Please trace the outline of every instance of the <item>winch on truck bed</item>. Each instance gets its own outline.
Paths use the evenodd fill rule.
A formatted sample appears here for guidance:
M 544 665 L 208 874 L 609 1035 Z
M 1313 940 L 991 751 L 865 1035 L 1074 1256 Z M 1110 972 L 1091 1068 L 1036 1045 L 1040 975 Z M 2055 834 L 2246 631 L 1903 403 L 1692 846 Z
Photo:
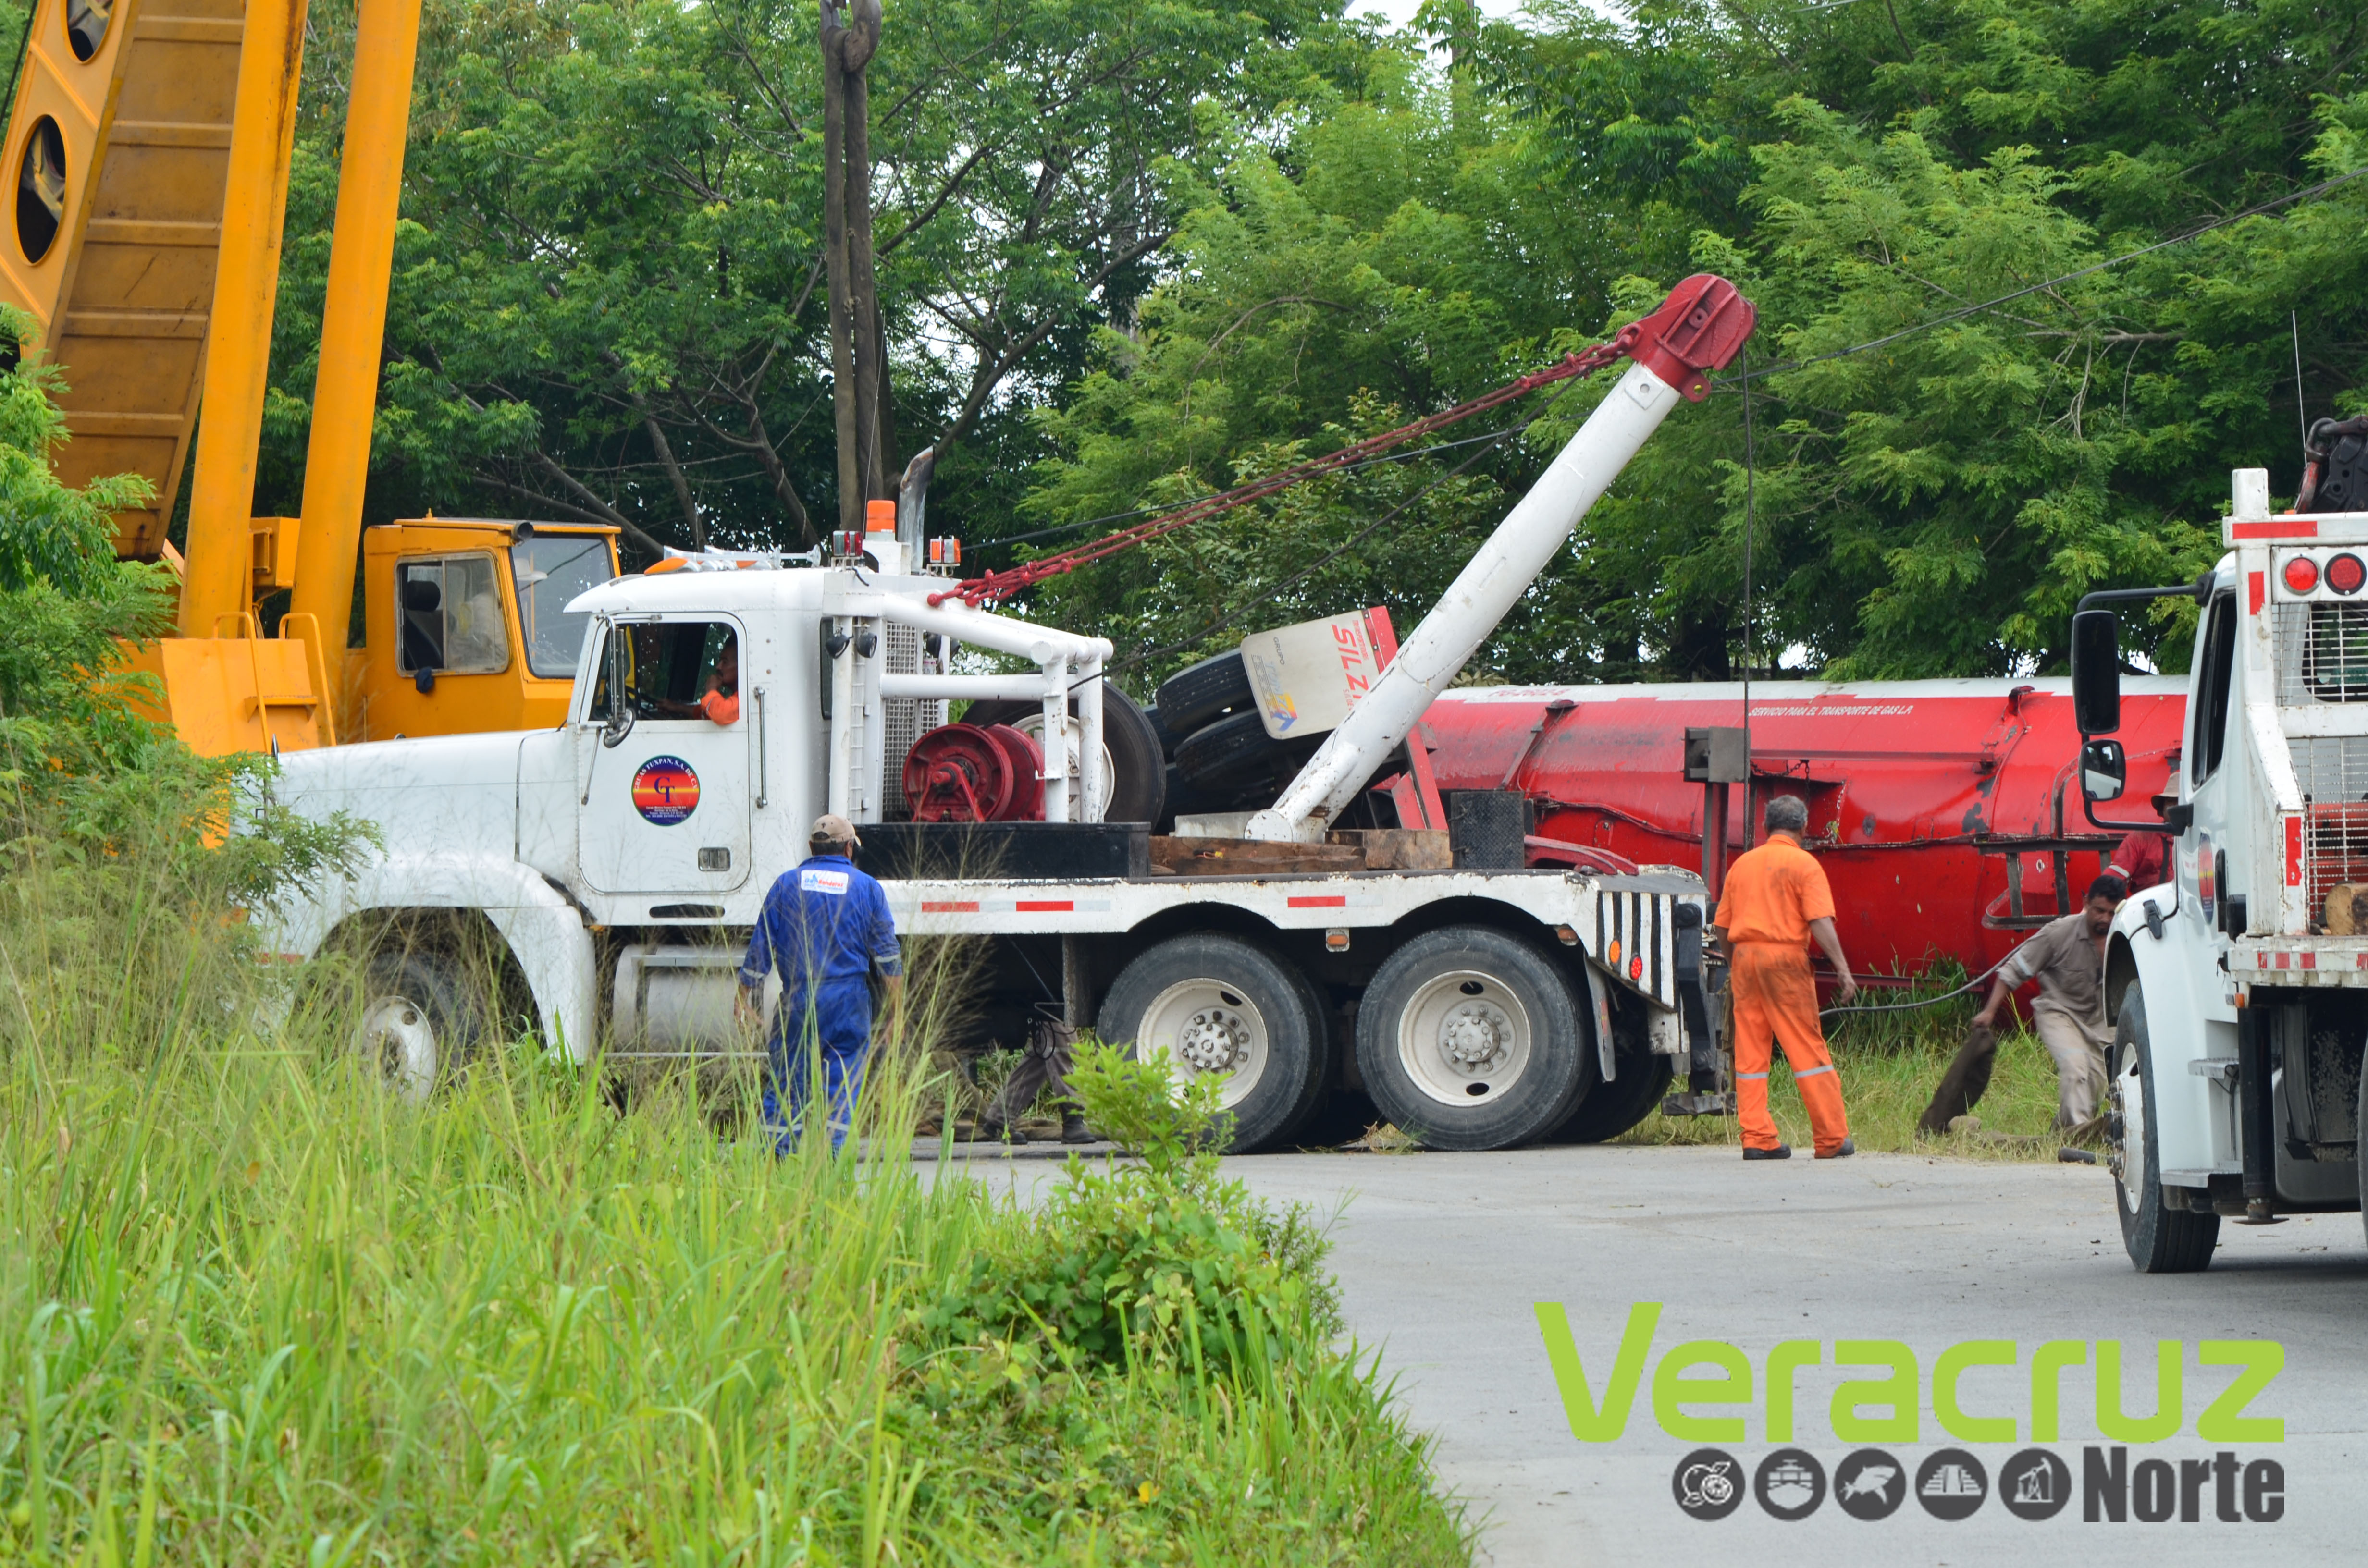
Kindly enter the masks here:
M 892 531 L 874 532 L 860 556 L 809 569 L 673 572 L 616 579 L 567 607 L 590 619 L 567 722 L 555 730 L 371 744 L 284 759 L 281 795 L 308 813 L 346 810 L 381 825 L 384 856 L 281 919 L 279 948 L 300 958 L 334 944 L 360 953 L 371 980 L 359 1040 L 404 1085 L 423 1092 L 474 1047 L 486 1024 L 466 974 L 470 944 L 492 947 L 556 1049 L 580 1061 L 746 1052 L 731 1008 L 739 949 L 773 879 L 802 858 L 809 824 L 825 810 L 863 825 L 865 866 L 883 880 L 901 932 L 986 942 L 973 1016 L 997 1035 L 1042 1003 L 1110 1040 L 1167 1051 L 1178 1075 L 1218 1074 L 1241 1150 L 1287 1142 L 1334 1091 L 1362 1092 L 1385 1117 L 1437 1147 L 1493 1149 L 1545 1137 L 1607 1138 L 1643 1119 L 1683 1064 L 1698 1091 L 1715 1082 L 1715 1046 L 1702 984 L 1703 888 L 1698 877 L 1666 868 L 1617 876 L 1524 868 L 1518 832 L 1507 852 L 1429 869 L 1398 833 L 1330 844 L 1343 813 L 1660 421 L 1733 357 L 1752 327 L 1752 309 L 1725 280 L 1699 276 L 1596 358 L 1634 363 L 1270 809 L 1236 843 L 1184 857 L 1150 840 L 1165 760 L 1147 720 L 1104 676 L 1110 643 L 982 609 L 906 560 Z M 737 708 L 699 705 L 727 653 L 737 665 Z M 923 744 L 963 699 L 971 734 Z M 1034 779 L 1008 776 L 1030 744 L 1042 759 Z
M 2273 1223 L 2280 1213 L 2362 1207 L 2363 1048 L 2368 1028 L 2368 513 L 2270 512 L 2267 471 L 2238 470 L 2222 537 L 2229 553 L 2192 585 L 2090 594 L 2073 620 L 2073 672 L 2084 794 L 2100 826 L 2157 827 L 2097 820 L 2094 804 L 2121 797 L 2127 765 L 2120 744 L 2118 623 L 2110 603 L 2192 595 L 2201 608 L 2189 687 L 2182 795 L 2159 829 L 2174 836 L 2171 881 L 2134 891 L 2113 924 L 2106 956 L 2107 1005 L 2117 1031 L 2112 1055 L 2109 1129 L 2125 1243 L 2135 1266 L 2152 1273 L 2208 1266 L 2222 1216 Z

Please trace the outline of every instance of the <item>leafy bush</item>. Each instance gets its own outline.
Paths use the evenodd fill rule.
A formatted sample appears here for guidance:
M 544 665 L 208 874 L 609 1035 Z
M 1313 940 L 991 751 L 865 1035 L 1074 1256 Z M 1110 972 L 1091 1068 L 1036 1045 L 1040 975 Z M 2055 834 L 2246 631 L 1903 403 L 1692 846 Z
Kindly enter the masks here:
M 1340 1326 L 1337 1291 L 1319 1267 L 1328 1246 L 1304 1204 L 1279 1212 L 1220 1173 L 1212 1136 L 1224 1122 L 1215 1080 L 1202 1076 L 1178 1091 L 1164 1051 L 1139 1062 L 1109 1046 L 1089 1041 L 1080 1046 L 1069 1080 L 1091 1119 L 1144 1163 L 1088 1165 L 1074 1158 L 1019 1249 L 981 1253 L 965 1276 L 920 1315 L 928 1331 L 952 1343 L 985 1347 L 1013 1364 L 1185 1365 L 1213 1377 L 1270 1354 L 1280 1338 L 1326 1337 Z
M 313 824 L 281 808 L 270 794 L 272 762 L 256 755 L 203 758 L 134 710 L 147 678 L 123 670 L 122 646 L 169 630 L 177 592 L 168 569 L 114 559 L 110 514 L 146 499 L 145 482 L 119 475 L 72 490 L 50 470 L 49 449 L 65 437 L 53 369 L 31 362 L 0 373 L 0 1051 L 32 1046 L 60 1056 L 110 1047 L 145 1062 L 199 1010 L 233 1011 L 256 1000 L 259 983 L 242 912 L 264 907 L 324 875 L 351 867 L 370 843 L 365 828 L 347 819 Z M 24 318 L 0 306 L 0 333 L 24 334 Z

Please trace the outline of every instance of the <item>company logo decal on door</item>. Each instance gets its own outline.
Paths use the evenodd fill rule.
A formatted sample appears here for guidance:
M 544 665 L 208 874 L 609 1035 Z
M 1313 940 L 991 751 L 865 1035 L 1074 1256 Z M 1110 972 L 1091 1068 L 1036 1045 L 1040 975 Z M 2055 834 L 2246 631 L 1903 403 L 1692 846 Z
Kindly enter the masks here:
M 649 758 L 635 771 L 632 782 L 632 798 L 636 810 L 644 820 L 661 827 L 678 824 L 691 814 L 699 802 L 700 789 L 697 774 L 685 760 L 669 755 Z

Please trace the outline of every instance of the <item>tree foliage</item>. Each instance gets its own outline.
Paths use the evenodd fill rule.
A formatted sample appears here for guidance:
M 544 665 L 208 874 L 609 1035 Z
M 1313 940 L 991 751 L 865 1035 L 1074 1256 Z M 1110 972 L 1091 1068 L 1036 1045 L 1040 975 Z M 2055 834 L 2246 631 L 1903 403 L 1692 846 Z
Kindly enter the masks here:
M 1587 8 L 1534 6 L 1515 22 L 1481 24 L 1454 0 L 1437 0 L 1421 15 L 1459 79 L 1367 74 L 1376 86 L 1313 119 L 1261 182 L 1237 180 L 1186 222 L 1177 271 L 1044 429 L 1058 446 L 1032 503 L 1063 517 L 1204 489 L 1280 450 L 1318 450 L 1359 427 L 1340 412 L 1369 392 L 1400 412 L 1426 412 L 1641 313 L 1690 270 L 1724 272 L 1759 305 L 1748 460 L 1739 372 L 1666 425 L 1480 660 L 1516 678 L 1725 676 L 1743 659 L 1856 677 L 2060 669 L 2068 609 L 2090 587 L 2185 578 L 2213 559 L 2231 467 L 2268 466 L 2289 492 L 2299 475 L 2294 349 L 2312 415 L 2351 411 L 2368 316 L 2358 253 L 2368 183 L 2343 187 L 2124 262 L 2126 255 L 2362 167 L 2359 12 L 2308 5 L 1879 4 L 1841 7 L 1646 0 L 1615 21 Z M 1360 547 L 1367 569 L 1262 617 L 1427 597 L 1600 392 L 1579 391 L 1496 458 L 1458 520 L 1412 516 Z M 1050 597 L 1125 636 L 1156 609 L 1232 630 L 1209 605 L 1253 603 L 1292 561 L 1369 525 L 1388 503 L 1366 495 L 1328 526 L 1277 524 L 1238 577 L 1114 565 Z M 1408 309 L 1438 313 L 1449 297 L 1481 345 L 1401 330 Z M 1394 235 L 1463 235 L 1463 253 L 1430 246 L 1417 278 Z M 2186 623 L 2166 609 L 2154 654 L 2183 660 Z M 1747 562 L 1757 623 L 1744 646 Z
M 895 381 L 891 464 L 940 443 L 931 520 L 998 564 L 1454 403 L 1617 328 L 1697 268 L 1732 276 L 1760 306 L 1748 444 L 1739 371 L 1667 425 L 1478 661 L 1510 678 L 1692 678 L 1774 665 L 1868 677 L 2060 668 L 2066 611 L 2087 588 L 2186 576 L 2212 559 L 2229 468 L 2267 465 L 2289 493 L 2298 478 L 2296 393 L 2312 416 L 2353 412 L 2368 325 L 2360 239 L 2368 180 L 2227 222 L 2368 165 L 2362 8 L 2298 0 L 1634 0 L 1612 17 L 1577 0 L 1537 0 L 1510 21 L 1431 0 L 1410 34 L 1342 19 L 1338 0 L 1238 10 L 1022 0 L 923 0 L 889 13 L 871 77 L 880 289 Z M 828 354 L 822 332 L 817 12 L 777 0 L 436 0 L 421 60 L 370 507 L 602 517 L 657 543 L 803 543 L 836 509 Z M 1377 602 L 1418 615 L 1600 393 L 1583 387 L 1451 431 L 1497 437 L 1344 474 L 1045 585 L 1029 611 L 1111 634 L 1139 683 L 1269 621 Z M 267 493 L 296 484 L 332 200 L 346 12 L 324 0 L 292 204 Z M 2185 623 L 2164 609 L 2154 655 L 2183 658 Z
M 763 0 L 683 6 L 664 0 L 437 0 L 423 34 L 376 450 L 375 516 L 429 505 L 620 523 L 639 544 L 808 543 L 837 508 L 823 272 L 823 170 L 816 7 Z M 927 443 L 939 447 L 939 490 L 954 525 L 1012 499 L 999 449 L 1026 429 L 1014 412 L 1050 399 L 1077 372 L 1090 327 L 1123 316 L 1146 289 L 1218 122 L 1269 119 L 1297 74 L 1322 67 L 1292 46 L 1330 27 L 1338 0 L 1287 0 L 1257 15 L 1208 4 L 932 3 L 891 12 L 870 72 L 877 259 L 895 386 L 891 467 Z M 282 484 L 298 471 L 326 263 L 350 28 L 335 4 L 317 9 L 280 315 L 274 429 Z

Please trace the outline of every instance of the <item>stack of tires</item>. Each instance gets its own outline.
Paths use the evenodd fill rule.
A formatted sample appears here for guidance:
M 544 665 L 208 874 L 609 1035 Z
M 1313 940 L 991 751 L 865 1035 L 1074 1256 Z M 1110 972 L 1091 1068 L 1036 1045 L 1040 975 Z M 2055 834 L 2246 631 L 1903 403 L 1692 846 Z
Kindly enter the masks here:
M 1322 736 L 1278 739 L 1268 734 L 1255 701 L 1247 673 L 1238 651 L 1229 651 L 1192 665 L 1161 683 L 1152 712 L 1168 758 L 1166 784 L 1167 812 L 1171 817 L 1256 809 L 1268 805 L 1320 744 Z

